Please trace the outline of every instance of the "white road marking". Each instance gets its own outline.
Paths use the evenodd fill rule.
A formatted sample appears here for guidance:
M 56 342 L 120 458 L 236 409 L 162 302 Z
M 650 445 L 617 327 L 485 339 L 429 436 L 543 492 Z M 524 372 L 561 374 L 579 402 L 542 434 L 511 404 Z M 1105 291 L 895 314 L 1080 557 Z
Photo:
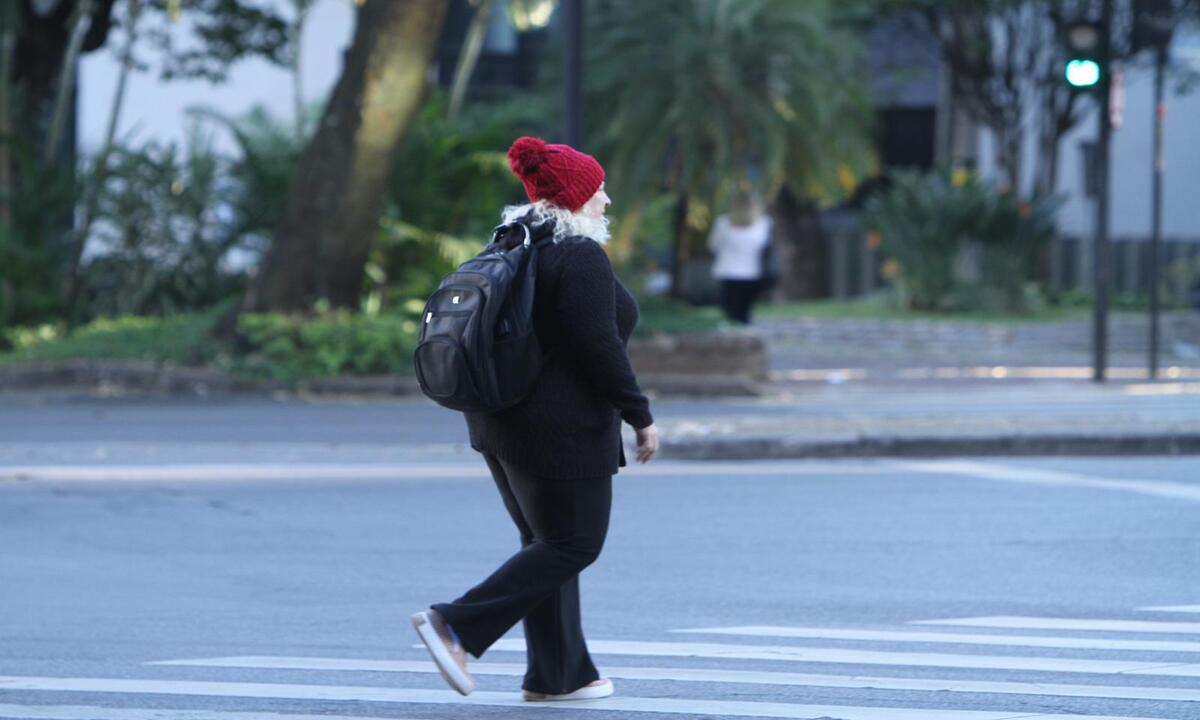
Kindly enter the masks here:
M 235 480 L 359 479 L 436 478 L 454 477 L 479 478 L 490 477 L 486 465 L 342 464 L 199 463 L 189 464 L 14 466 L 0 467 L 0 480 L 77 481 L 133 481 L 156 480 L 179 481 Z
M 806 638 L 894 642 L 939 643 L 977 645 L 1159 652 L 1200 652 L 1200 642 L 1139 640 L 1094 638 L 969 634 L 909 631 L 890 631 L 800 627 L 760 626 L 741 626 L 670 630 L 674 633 L 790 638 Z
M 873 676 L 846 676 L 784 672 L 652 667 L 606 666 L 602 674 L 613 679 L 678 681 L 704 683 L 726 683 L 783 686 L 977 693 L 1192 702 L 1200 701 L 1200 689 L 1108 686 L 918 678 L 896 678 Z M 151 662 L 150 665 L 239 668 L 437 674 L 430 661 L 402 661 L 336 658 L 260 656 L 237 656 Z M 473 662 L 469 667 L 473 675 L 523 677 L 526 671 L 525 664 Z
M 1177 606 L 1148 606 L 1135 608 L 1139 611 L 1168 612 L 1179 613 L 1200 613 L 1200 605 L 1181 605 Z
M 789 475 L 885 475 L 895 471 L 882 461 L 871 459 L 833 462 L 808 460 L 752 460 L 732 462 L 726 461 L 682 460 L 656 461 L 648 465 L 639 465 L 628 471 L 623 470 L 621 474 L 657 476 L 673 476 L 692 477 L 706 475 L 722 476 L 727 475 L 744 476 Z
M 232 480 L 363 479 L 491 478 L 487 466 L 481 461 L 473 464 L 359 463 L 222 463 L 91 465 L 44 465 L 0 466 L 0 480 L 49 481 L 138 481 L 155 480 L 178 481 Z M 862 464 L 844 464 L 770 461 L 737 463 L 694 461 L 673 461 L 669 464 L 625 470 L 622 474 L 666 477 L 673 476 L 687 477 L 721 475 L 757 476 L 788 475 L 876 475 L 895 471 L 875 461 Z
M 522 701 L 518 693 L 478 691 L 464 698 L 450 690 L 406 689 L 364 686 L 344 686 L 131 679 L 28 677 L 0 676 L 0 689 L 15 690 L 169 695 L 274 699 L 518 707 L 536 711 L 550 707 L 562 709 L 665 713 L 688 715 L 723 715 L 741 717 L 859 720 L 1151 720 L 1146 718 L 1068 714 L 1031 714 L 1027 710 L 991 711 L 813 705 L 761 702 L 709 700 L 683 700 L 663 698 L 613 697 L 599 700 L 536 704 Z
M 909 624 L 930 625 L 943 625 L 1016 629 L 1156 633 L 1189 634 L 1200 633 L 1200 622 L 1178 622 L 1076 618 L 1061 618 L 1014 616 L 986 616 L 974 617 L 910 621 Z
M 12 718 L 22 720 L 407 720 L 399 717 L 373 718 L 365 716 L 292 714 L 288 713 L 156 708 L 125 708 L 94 706 L 62 705 L 30 705 L 0 704 L 0 718 Z
M 1200 664 L 1115 660 L 1095 660 L 1060 658 L 1020 657 L 1001 655 L 956 655 L 945 653 L 890 652 L 884 651 L 778 645 L 728 645 L 717 643 L 686 643 L 644 642 L 636 640 L 588 640 L 588 650 L 594 655 L 630 655 L 652 657 L 698 657 L 737 660 L 781 660 L 790 662 L 830 663 L 860 665 L 906 665 L 917 667 L 969 668 L 977 670 L 1027 670 L 1044 672 L 1091 673 L 1102 675 L 1160 675 L 1166 677 L 1200 677 Z M 489 652 L 525 652 L 525 640 L 502 639 L 490 648 Z
M 1150 480 L 1135 480 L 1103 478 L 1068 472 L 970 461 L 912 461 L 896 460 L 890 462 L 897 468 L 911 472 L 940 473 L 1011 482 L 1094 488 L 1125 491 L 1166 498 L 1200 501 L 1200 485 Z

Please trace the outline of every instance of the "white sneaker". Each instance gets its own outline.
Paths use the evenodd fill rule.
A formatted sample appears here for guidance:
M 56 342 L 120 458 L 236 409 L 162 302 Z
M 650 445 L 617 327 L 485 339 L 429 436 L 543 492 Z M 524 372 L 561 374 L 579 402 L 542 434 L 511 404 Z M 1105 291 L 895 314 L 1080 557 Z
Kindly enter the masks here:
M 410 617 L 418 635 L 429 651 L 442 676 L 454 690 L 465 696 L 475 690 L 476 682 L 466 668 L 466 651 L 462 646 L 453 640 L 448 627 L 437 611 L 430 610 L 416 613 Z
M 614 694 L 614 687 L 612 681 L 606 678 L 602 678 L 570 693 L 560 694 L 552 694 L 538 693 L 522 689 L 522 696 L 525 701 L 534 702 L 580 700 L 597 699 L 608 697 Z

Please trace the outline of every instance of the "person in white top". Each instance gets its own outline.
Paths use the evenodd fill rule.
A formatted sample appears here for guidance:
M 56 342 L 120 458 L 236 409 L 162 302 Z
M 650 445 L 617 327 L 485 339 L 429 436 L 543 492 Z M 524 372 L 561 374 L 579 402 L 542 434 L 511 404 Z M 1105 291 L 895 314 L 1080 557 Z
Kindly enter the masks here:
M 763 273 L 762 260 L 764 247 L 770 240 L 772 220 L 762 212 L 755 196 L 748 191 L 738 191 L 733 199 L 729 213 L 717 216 L 708 239 L 708 248 L 716 254 L 711 275 L 720 282 L 720 302 L 723 311 L 730 320 L 749 325 L 751 309 L 763 288 Z

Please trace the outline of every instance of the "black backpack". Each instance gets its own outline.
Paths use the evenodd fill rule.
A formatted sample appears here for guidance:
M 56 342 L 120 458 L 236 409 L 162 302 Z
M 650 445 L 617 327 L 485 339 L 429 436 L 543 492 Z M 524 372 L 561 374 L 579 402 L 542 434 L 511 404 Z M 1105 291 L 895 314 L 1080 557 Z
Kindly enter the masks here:
M 416 375 L 423 393 L 441 405 L 458 411 L 495 412 L 515 405 L 528 394 L 542 367 L 542 352 L 533 328 L 533 306 L 538 250 L 552 240 L 552 222 L 538 226 L 533 235 L 527 225 L 517 222 L 496 227 L 492 240 L 483 251 L 444 277 L 428 300 L 421 317 L 414 359 Z

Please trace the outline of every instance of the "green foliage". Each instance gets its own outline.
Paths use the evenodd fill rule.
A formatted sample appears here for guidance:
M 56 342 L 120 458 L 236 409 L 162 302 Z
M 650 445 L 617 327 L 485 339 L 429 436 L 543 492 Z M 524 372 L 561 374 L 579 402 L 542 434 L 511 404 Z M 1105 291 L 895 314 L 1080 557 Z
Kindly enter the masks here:
M 697 307 L 666 296 L 659 295 L 644 298 L 639 301 L 639 321 L 633 332 L 634 337 L 646 337 L 657 333 L 676 334 L 713 330 L 727 325 L 720 310 L 711 306 Z
M 423 301 L 435 288 L 440 278 L 483 248 L 500 219 L 500 212 L 504 205 L 525 201 L 521 186 L 509 171 L 505 151 L 519 134 L 539 132 L 537 120 L 545 114 L 539 103 L 524 98 L 498 103 L 468 104 L 456 117 L 448 118 L 444 96 L 436 94 L 418 114 L 400 150 L 390 186 L 388 207 L 377 244 L 368 262 L 367 307 L 398 307 L 415 297 Z
M 1200 252 L 1187 257 L 1180 257 L 1170 263 L 1166 269 L 1166 278 L 1163 296 L 1167 303 L 1176 302 L 1200 309 Z
M 229 132 L 238 147 L 238 154 L 225 168 L 231 187 L 223 198 L 231 215 L 227 222 L 229 235 L 245 236 L 254 250 L 264 250 L 283 213 L 298 160 L 309 137 L 298 135 L 296 129 L 272 116 L 266 108 L 257 105 L 242 116 L 232 117 L 207 108 L 194 108 L 188 111 L 195 118 L 213 122 Z M 303 124 L 304 128 L 313 129 L 318 108 L 311 108 L 308 121 Z
M 18 137 L 8 139 L 7 146 L 13 181 L 12 196 L 7 199 L 11 214 L 10 223 L 0 222 L 0 328 L 13 325 L 43 322 L 61 313 L 61 270 L 67 258 L 67 248 L 61 238 L 70 217 L 72 182 L 70 174 L 58 168 L 44 166 L 33 143 Z
M 99 196 L 96 219 L 89 240 L 90 257 L 82 268 L 86 316 L 169 314 L 210 305 L 237 292 L 242 278 L 222 265 L 231 250 L 248 246 L 239 215 L 228 210 L 239 202 L 240 187 L 229 182 L 228 163 L 214 152 L 210 136 L 194 126 L 186 146 L 150 142 L 138 147 L 115 147 Z
M 212 340 L 210 333 L 218 317 L 229 306 L 220 305 L 203 312 L 189 313 L 166 318 L 129 316 L 112 319 L 100 317 L 65 334 L 54 324 L 11 329 L 3 334 L 11 351 L 0 355 L 0 362 L 37 361 L 72 359 L 139 360 L 168 362 L 179 365 L 192 365 L 214 360 L 221 354 L 221 348 Z
M 828 203 L 842 197 L 871 166 L 872 156 L 863 56 L 857 35 L 838 22 L 837 3 L 821 0 L 659 0 L 611 0 L 589 12 L 587 103 L 600 123 L 596 133 L 618 205 L 632 205 L 657 193 L 664 185 L 709 203 L 736 184 L 752 181 L 769 199 L 785 185 L 797 195 Z
M 359 374 L 405 373 L 410 371 L 417 329 L 416 321 L 410 315 L 386 314 L 371 316 L 336 310 L 310 318 L 277 314 L 247 314 L 239 317 L 239 331 L 252 343 L 253 349 L 236 363 L 234 370 L 240 374 L 292 382 L 305 377 Z
M 1046 199 L 1027 202 L 962 173 L 901 171 L 893 174 L 890 186 L 867 202 L 865 223 L 881 236 L 883 253 L 893 262 L 892 279 L 904 306 L 920 310 L 1030 312 L 1041 302 L 1035 284 L 1039 253 L 1055 235 L 1054 216 L 1060 200 Z
M 273 0 L 186 0 L 176 3 L 186 16 L 186 22 L 178 22 L 169 10 L 170 0 L 150 0 L 149 5 L 159 11 L 156 23 L 145 31 L 150 43 L 158 52 L 161 63 L 159 73 L 162 80 L 183 79 L 188 80 L 203 79 L 213 83 L 225 81 L 231 65 L 244 58 L 257 56 L 278 65 L 286 64 L 290 50 L 287 21 L 278 14 L 278 3 Z
M 240 293 L 244 279 L 236 261 L 263 251 L 281 216 L 293 173 L 304 139 L 259 107 L 234 119 L 208 110 L 195 110 L 188 140 L 183 146 L 151 142 L 140 145 L 118 145 L 110 156 L 88 244 L 89 249 L 82 272 L 84 290 L 79 314 L 84 317 L 159 314 L 170 314 L 203 307 Z M 240 152 L 234 157 L 225 157 L 214 149 L 212 128 L 206 121 L 229 131 Z

